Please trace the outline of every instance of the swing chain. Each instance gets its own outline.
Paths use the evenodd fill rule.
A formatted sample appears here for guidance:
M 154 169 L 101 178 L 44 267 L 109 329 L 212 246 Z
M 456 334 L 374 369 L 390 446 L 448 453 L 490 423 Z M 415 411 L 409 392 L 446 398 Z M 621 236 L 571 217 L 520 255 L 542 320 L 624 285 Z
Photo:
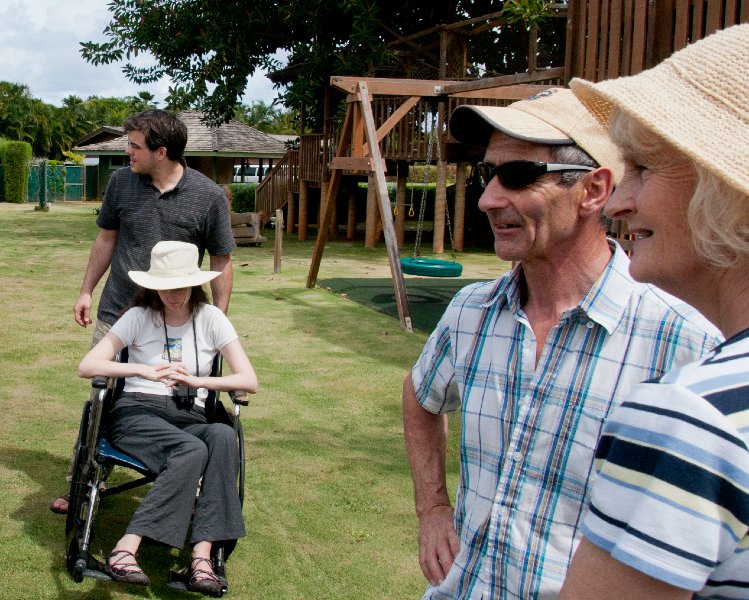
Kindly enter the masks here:
M 450 242 L 451 250 L 451 256 L 454 263 L 457 259 L 454 243 L 453 236 L 452 227 L 449 209 L 447 202 L 446 201 L 445 206 L 446 223 Z M 441 152 L 441 144 L 439 140 L 437 142 L 437 162 L 441 161 L 442 157 Z
M 414 258 L 421 257 L 421 241 L 425 211 L 429 172 L 429 166 L 431 165 L 436 125 L 435 127 L 436 112 L 430 112 L 431 122 L 429 132 L 426 161 L 424 171 L 422 194 L 421 199 L 414 251 Z

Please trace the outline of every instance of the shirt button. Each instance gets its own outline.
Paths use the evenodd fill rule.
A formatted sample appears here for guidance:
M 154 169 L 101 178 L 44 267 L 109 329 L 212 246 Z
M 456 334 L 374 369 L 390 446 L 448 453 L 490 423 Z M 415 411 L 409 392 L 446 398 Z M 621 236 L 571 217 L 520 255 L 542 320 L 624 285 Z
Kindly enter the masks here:
M 586 326 L 588 329 L 592 329 L 594 326 L 594 322 L 592 321 L 588 321 L 586 325 Z

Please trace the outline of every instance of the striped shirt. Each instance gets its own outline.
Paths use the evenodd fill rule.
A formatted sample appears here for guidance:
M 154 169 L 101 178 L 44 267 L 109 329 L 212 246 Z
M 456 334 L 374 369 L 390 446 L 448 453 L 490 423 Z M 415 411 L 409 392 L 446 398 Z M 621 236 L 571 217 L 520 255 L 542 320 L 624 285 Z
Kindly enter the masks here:
M 669 584 L 696 592 L 696 598 L 749 598 L 749 404 L 749 329 L 729 340 L 706 358 L 671 372 L 657 381 L 638 385 L 606 426 L 596 456 L 600 475 L 591 493 L 592 507 L 582 526 L 584 535 L 619 561 Z
M 460 478 L 456 498 L 455 525 L 462 545 L 454 563 L 440 587 L 429 587 L 423 597 L 438 600 L 450 598 L 555 598 L 560 589 L 576 543 L 583 508 L 587 500 L 594 455 L 604 419 L 638 382 L 658 376 L 676 364 L 690 362 L 718 343 L 718 332 L 691 308 L 651 286 L 634 282 L 628 274 L 629 260 L 617 246 L 605 271 L 578 305 L 564 313 L 550 332 L 536 365 L 536 340 L 520 302 L 521 266 L 497 281 L 469 285 L 455 296 L 411 372 L 418 400 L 427 411 L 440 414 L 461 408 Z

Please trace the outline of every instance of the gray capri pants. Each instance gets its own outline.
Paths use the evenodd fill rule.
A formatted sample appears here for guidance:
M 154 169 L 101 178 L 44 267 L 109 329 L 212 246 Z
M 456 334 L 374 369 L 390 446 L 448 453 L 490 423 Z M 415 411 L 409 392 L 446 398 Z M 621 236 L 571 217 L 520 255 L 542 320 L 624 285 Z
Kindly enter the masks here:
M 157 475 L 151 488 L 134 514 L 127 528 L 127 533 L 142 536 L 175 548 L 183 548 L 192 515 L 193 524 L 190 542 L 235 540 L 245 535 L 237 484 L 239 461 L 236 434 L 232 428 L 222 423 L 208 423 L 201 407 L 179 408 L 171 396 L 122 393 L 110 415 L 109 438 L 116 448 L 140 461 Z M 201 475 L 203 479 L 200 496 L 196 503 L 196 492 Z

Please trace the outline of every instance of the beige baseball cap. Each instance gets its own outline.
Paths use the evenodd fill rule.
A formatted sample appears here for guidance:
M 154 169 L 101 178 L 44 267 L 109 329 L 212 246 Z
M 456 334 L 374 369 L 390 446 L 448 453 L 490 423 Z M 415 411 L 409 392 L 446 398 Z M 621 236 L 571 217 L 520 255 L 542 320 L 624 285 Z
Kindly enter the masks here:
M 450 132 L 459 142 L 473 146 L 486 147 L 494 130 L 499 131 L 515 139 L 543 145 L 563 145 L 576 144 L 585 151 L 601 166 L 611 169 L 617 183 L 622 179 L 624 166 L 619 149 L 614 145 L 601 123 L 589 112 L 570 90 L 563 88 L 550 88 L 528 99 L 516 102 L 506 107 L 461 105 L 452 112 L 449 123 Z

